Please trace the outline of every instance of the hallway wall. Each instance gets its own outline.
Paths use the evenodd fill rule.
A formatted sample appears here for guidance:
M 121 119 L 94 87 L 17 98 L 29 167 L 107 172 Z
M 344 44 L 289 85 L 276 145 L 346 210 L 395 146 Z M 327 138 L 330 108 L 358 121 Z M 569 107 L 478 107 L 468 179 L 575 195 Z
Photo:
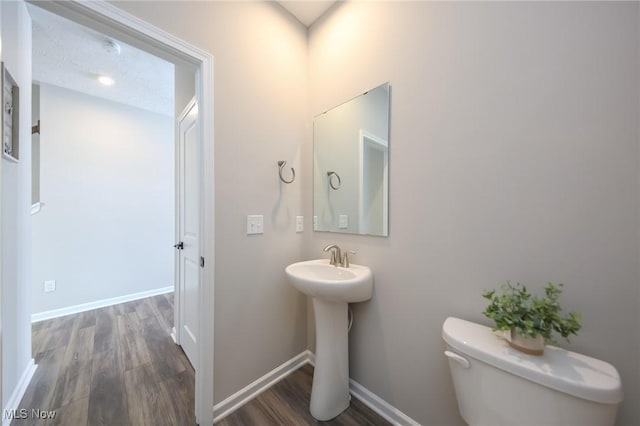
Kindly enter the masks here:
M 175 227 L 174 138 L 173 118 L 50 85 L 42 84 L 40 106 L 42 124 L 40 165 L 42 210 L 33 216 L 33 312 L 37 313 L 157 289 L 174 285 L 174 231 Z M 56 280 L 56 292 L 43 293 L 44 280 Z

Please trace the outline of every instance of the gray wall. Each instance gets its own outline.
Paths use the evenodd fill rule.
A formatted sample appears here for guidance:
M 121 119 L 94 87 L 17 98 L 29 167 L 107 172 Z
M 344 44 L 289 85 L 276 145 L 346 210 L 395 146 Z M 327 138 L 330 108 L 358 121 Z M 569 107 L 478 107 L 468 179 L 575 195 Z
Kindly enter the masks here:
M 2 59 L 20 88 L 20 115 L 19 119 L 20 145 L 20 163 L 14 163 L 1 159 L 1 185 L 2 209 L 1 213 L 2 263 L 1 268 L 2 278 L 2 304 L 0 308 L 2 327 L 2 407 L 4 408 L 29 364 L 31 358 L 30 323 L 31 306 L 30 277 L 30 239 L 23 237 L 30 235 L 31 177 L 31 57 L 20 53 L 31 51 L 31 21 L 24 2 L 0 2 L 1 18 Z
M 174 285 L 174 248 L 175 211 L 174 137 L 173 118 L 42 83 L 40 87 L 40 107 L 42 119 L 46 123 L 41 136 L 41 201 L 45 204 L 40 212 L 32 216 L 33 312 L 38 313 L 166 287 Z M 43 293 L 44 280 L 56 280 L 56 292 Z
M 351 333 L 351 377 L 423 424 L 461 425 L 440 337 L 442 323 L 449 314 L 483 323 L 481 291 L 511 279 L 539 289 L 549 280 L 565 282 L 564 307 L 584 313 L 582 333 L 564 346 L 613 363 L 622 374 L 627 402 L 622 407 L 619 424 L 638 424 L 639 339 L 620 339 L 623 325 L 632 336 L 640 336 L 638 269 L 638 116 L 638 3 L 355 3 L 337 4 L 329 15 L 311 28 L 307 51 L 306 30 L 268 3 L 172 3 L 116 2 L 117 6 L 212 53 L 215 57 L 216 238 L 215 372 L 216 402 L 237 391 L 305 348 L 305 326 L 312 342 L 313 321 L 305 321 L 305 302 L 286 283 L 282 270 L 291 261 L 322 256 L 322 245 L 333 242 L 358 251 L 354 261 L 372 266 L 375 277 L 374 299 L 354 307 L 355 323 Z M 390 238 L 379 238 L 308 232 L 312 210 L 311 117 L 384 81 L 391 81 L 390 190 Z M 286 160 L 299 171 L 295 184 L 284 186 L 278 182 L 276 160 Z M 265 214 L 265 235 L 244 236 L 246 214 Z M 304 212 L 308 231 L 296 236 L 292 219 Z
M 622 425 L 639 424 L 639 314 L 638 231 L 639 3 L 514 3 L 350 2 L 338 5 L 309 31 L 310 117 L 386 80 L 391 82 L 390 189 L 390 238 L 356 237 L 315 232 L 306 248 L 304 258 L 321 258 L 323 244 L 334 243 L 359 251 L 353 261 L 371 266 L 375 279 L 373 300 L 354 306 L 355 320 L 350 339 L 351 377 L 425 426 L 461 424 L 443 351 L 440 326 L 448 315 L 490 324 L 481 314 L 485 304 L 480 292 L 508 280 L 519 281 L 538 291 L 547 281 L 564 282 L 563 307 L 583 313 L 583 331 L 564 347 L 610 362 L 620 371 L 626 396 L 617 422 Z M 306 152 L 304 167 L 311 167 L 311 154 Z M 307 211 L 311 211 L 310 195 L 304 197 Z
M 154 2 L 151 8 L 147 2 L 114 2 L 117 6 L 211 53 L 214 57 L 214 109 L 216 224 L 215 322 L 215 402 L 220 401 L 306 349 L 306 300 L 286 282 L 284 267 L 300 258 L 302 235 L 295 233 L 295 216 L 303 213 L 301 194 L 304 188 L 310 188 L 311 182 L 300 166 L 300 149 L 311 137 L 311 122 L 308 118 L 307 98 L 306 29 L 275 4 L 264 2 Z M 288 186 L 279 182 L 277 160 L 285 160 L 299 172 L 296 181 Z M 245 219 L 248 214 L 264 214 L 264 234 L 247 236 Z M 307 230 L 312 225 L 307 215 Z

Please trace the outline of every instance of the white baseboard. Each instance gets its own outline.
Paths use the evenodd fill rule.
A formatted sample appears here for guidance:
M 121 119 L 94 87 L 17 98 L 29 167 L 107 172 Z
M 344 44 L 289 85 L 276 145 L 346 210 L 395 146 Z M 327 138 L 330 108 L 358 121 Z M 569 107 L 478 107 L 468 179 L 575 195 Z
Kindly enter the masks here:
M 214 405 L 213 409 L 214 415 L 214 423 L 217 422 L 239 408 L 247 402 L 305 364 L 309 362 L 309 356 L 310 352 L 306 350 L 281 365 L 219 403 Z
M 289 374 L 301 367 L 307 363 L 315 367 L 315 354 L 308 350 L 306 350 L 265 375 L 213 407 L 214 415 L 214 423 L 227 416 Z M 379 415 L 394 425 L 409 426 L 421 426 L 420 424 L 352 379 L 350 379 L 350 394 Z
M 33 357 L 27 365 L 20 378 L 6 405 L 3 409 L 2 422 L 2 426 L 9 426 L 13 419 L 8 417 L 5 413 L 14 412 L 18 409 L 20 403 L 33 376 L 37 368 L 34 362 Z
M 174 291 L 174 286 L 168 286 L 152 290 L 106 299 L 96 301 L 72 306 L 33 314 L 31 317 L 32 323 L 82 312 L 123 303 L 149 297 L 172 292 Z
M 174 342 L 174 343 L 178 344 L 177 339 L 176 328 L 174 327 L 172 327 L 172 330 L 170 334 L 171 337 Z
M 351 395 L 359 400 L 373 411 L 394 425 L 411 426 L 421 426 L 419 423 L 412 419 L 401 411 L 373 393 L 352 379 L 350 379 L 350 391 Z

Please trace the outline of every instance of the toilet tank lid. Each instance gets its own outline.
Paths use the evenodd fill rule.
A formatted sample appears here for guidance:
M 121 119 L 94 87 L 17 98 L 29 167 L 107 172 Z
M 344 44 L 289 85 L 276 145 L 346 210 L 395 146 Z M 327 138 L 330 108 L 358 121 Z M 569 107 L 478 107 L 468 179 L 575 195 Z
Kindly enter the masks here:
M 611 364 L 584 355 L 547 345 L 542 356 L 527 355 L 510 347 L 505 339 L 489 327 L 449 316 L 443 323 L 442 337 L 449 345 L 460 353 L 477 359 L 495 367 L 547 387 L 587 400 L 603 403 L 616 404 L 622 401 L 623 397 L 620 377 L 616 369 Z

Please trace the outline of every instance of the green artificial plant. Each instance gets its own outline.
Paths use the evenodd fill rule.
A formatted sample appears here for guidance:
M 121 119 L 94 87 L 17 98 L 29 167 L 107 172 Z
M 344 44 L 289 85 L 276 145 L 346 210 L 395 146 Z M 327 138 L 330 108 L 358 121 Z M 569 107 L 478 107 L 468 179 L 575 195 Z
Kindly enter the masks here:
M 554 284 L 550 282 L 545 289 L 545 296 L 541 298 L 531 295 L 523 284 L 518 283 L 514 286 L 507 281 L 501 288 L 502 292 L 498 293 L 494 290 L 487 290 L 483 292 L 482 296 L 491 302 L 483 314 L 495 322 L 494 330 L 510 330 L 514 328 L 522 335 L 533 337 L 541 334 L 546 342 L 555 343 L 552 333 L 557 332 L 567 341 L 570 334 L 576 335 L 581 327 L 579 322 L 581 315 L 575 312 L 569 312 L 564 318 L 560 315 L 561 309 L 558 299 L 562 292 L 561 288 L 563 284 Z

